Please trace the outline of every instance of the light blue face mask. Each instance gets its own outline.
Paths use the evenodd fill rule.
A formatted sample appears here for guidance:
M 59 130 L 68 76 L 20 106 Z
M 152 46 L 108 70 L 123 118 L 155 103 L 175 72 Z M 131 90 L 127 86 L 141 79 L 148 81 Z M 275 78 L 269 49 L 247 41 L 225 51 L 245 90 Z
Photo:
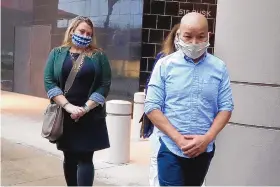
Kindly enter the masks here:
M 78 34 L 72 34 L 72 43 L 76 46 L 80 48 L 83 48 L 88 47 L 92 40 L 92 37 L 80 35 Z

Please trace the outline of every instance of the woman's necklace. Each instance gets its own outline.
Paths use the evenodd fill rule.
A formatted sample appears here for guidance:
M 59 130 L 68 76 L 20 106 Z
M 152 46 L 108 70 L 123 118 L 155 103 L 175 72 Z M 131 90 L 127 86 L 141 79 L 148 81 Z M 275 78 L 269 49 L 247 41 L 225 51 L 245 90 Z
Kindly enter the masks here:
M 82 61 L 80 64 L 77 64 L 74 56 L 74 53 L 70 52 L 71 60 L 72 58 L 72 63 L 74 71 L 79 71 L 80 68 L 83 63 L 83 61 L 85 59 L 81 59 Z M 77 60 L 79 57 L 78 55 Z
M 72 61 L 75 61 L 74 53 L 72 52 L 70 52 L 70 54 Z M 77 53 L 76 52 L 76 54 L 77 54 Z

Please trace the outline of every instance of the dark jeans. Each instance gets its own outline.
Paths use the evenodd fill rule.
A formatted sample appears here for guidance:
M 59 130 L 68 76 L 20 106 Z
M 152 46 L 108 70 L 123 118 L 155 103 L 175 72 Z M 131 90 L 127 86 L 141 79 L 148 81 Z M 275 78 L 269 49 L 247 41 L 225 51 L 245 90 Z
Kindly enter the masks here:
M 207 153 L 203 153 L 197 157 L 193 158 L 186 158 L 180 157 L 176 155 L 169 151 L 165 144 L 160 139 L 161 145 L 158 154 L 158 174 L 159 182 L 160 186 L 201 186 L 207 173 L 210 163 L 214 155 L 214 151 Z
M 76 152 L 64 151 L 64 161 L 63 165 L 64 173 L 67 185 L 68 186 L 91 186 L 93 185 L 94 173 L 94 168 L 92 160 L 93 158 L 93 152 Z

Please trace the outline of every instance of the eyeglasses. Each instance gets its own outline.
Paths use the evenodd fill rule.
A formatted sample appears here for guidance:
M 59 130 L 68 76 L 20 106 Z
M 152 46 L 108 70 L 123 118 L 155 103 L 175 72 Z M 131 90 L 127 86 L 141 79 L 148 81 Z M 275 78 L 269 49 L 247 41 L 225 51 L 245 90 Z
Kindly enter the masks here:
M 78 16 L 75 18 L 73 18 L 77 20 L 81 20 L 85 21 L 90 20 L 91 21 L 88 17 L 82 16 Z

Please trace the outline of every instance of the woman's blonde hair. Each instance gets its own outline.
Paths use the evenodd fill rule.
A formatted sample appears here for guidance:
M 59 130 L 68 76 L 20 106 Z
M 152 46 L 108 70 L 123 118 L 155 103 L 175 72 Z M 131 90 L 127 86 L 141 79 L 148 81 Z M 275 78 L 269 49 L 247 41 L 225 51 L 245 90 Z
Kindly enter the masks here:
M 74 18 L 69 25 L 65 33 L 63 41 L 61 47 L 69 47 L 73 46 L 72 41 L 71 33 L 73 33 L 80 23 L 84 22 L 88 24 L 91 27 L 92 31 L 92 41 L 86 49 L 86 53 L 87 51 L 89 54 L 90 55 L 94 54 L 94 53 L 102 50 L 96 46 L 96 39 L 94 33 L 94 27 L 92 22 L 89 18 L 81 16 L 77 16 L 79 17 Z
M 175 52 L 174 39 L 175 41 L 176 34 L 180 26 L 180 24 L 175 24 L 177 25 L 174 25 L 172 29 L 164 41 L 163 40 L 162 47 L 162 51 L 161 51 L 164 55 L 168 55 L 174 52 Z

